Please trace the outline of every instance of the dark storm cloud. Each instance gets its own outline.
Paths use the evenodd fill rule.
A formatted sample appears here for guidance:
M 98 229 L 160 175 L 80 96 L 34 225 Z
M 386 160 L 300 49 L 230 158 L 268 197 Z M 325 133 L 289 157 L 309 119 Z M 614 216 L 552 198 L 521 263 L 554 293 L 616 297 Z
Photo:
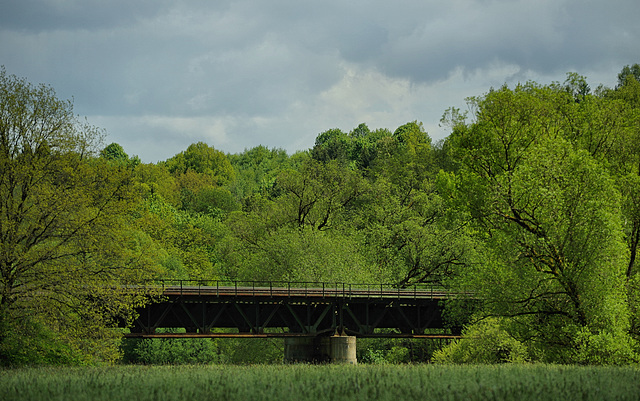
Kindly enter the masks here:
M 138 18 L 151 16 L 162 10 L 163 1 L 159 0 L 134 1 L 128 0 L 111 0 L 107 1 L 97 0 L 68 1 L 62 0 L 20 0 L 4 2 L 0 16 L 0 27 L 34 32 L 38 33 L 58 29 L 100 29 L 111 26 L 132 23 Z
M 386 37 L 371 45 L 357 36 L 345 35 L 340 48 L 346 60 L 367 63 L 393 76 L 405 77 L 418 82 L 427 82 L 446 78 L 452 69 L 460 67 L 471 71 L 484 68 L 497 61 L 516 65 L 525 70 L 534 70 L 541 74 L 555 73 L 570 68 L 587 67 L 591 64 L 614 58 L 628 60 L 638 56 L 637 38 L 640 34 L 638 26 L 634 21 L 640 11 L 640 5 L 634 1 L 607 2 L 557 1 L 552 2 L 520 0 L 483 2 L 463 1 L 446 2 L 447 6 L 425 5 L 419 14 L 411 15 L 399 9 L 372 31 L 386 32 Z

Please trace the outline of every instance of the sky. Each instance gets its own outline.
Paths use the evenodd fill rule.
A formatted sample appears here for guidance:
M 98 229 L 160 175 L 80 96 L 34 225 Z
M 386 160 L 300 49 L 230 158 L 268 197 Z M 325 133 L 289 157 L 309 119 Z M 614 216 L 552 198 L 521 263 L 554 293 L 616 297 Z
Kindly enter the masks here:
M 130 156 L 137 155 L 147 164 L 165 160 L 186 149 L 190 144 L 202 141 L 226 153 L 238 153 L 259 145 L 294 152 L 312 148 L 318 134 L 335 127 L 347 132 L 365 122 L 370 129 L 385 128 L 392 130 L 410 121 L 421 121 L 434 142 L 449 134 L 438 122 L 448 107 L 466 108 L 465 97 L 484 95 L 490 88 L 533 80 L 542 84 L 565 80 L 567 71 L 585 76 L 592 89 L 601 84 L 614 88 L 622 66 L 640 63 L 640 2 L 636 0 L 355 0 L 347 1 L 263 0 L 7 0 L 0 9 L 0 62 L 9 74 L 52 86 L 60 99 L 73 99 L 75 113 L 106 132 L 105 145 L 117 141 Z

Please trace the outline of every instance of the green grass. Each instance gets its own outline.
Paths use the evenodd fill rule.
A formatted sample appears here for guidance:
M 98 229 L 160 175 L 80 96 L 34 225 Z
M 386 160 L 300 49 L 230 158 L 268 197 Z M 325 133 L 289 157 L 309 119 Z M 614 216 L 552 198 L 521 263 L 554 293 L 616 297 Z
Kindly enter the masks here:
M 640 367 L 578 367 L 535 365 L 467 366 L 419 365 L 408 366 L 388 365 L 360 365 L 356 366 L 332 365 L 317 366 L 307 365 L 274 365 L 240 366 L 219 365 L 215 366 L 127 366 L 88 368 L 37 368 L 0 371 L 0 400 L 152 400 L 156 401 L 167 400 L 195 401 L 202 400 L 392 400 L 596 400 L 637 400 L 640 396 Z

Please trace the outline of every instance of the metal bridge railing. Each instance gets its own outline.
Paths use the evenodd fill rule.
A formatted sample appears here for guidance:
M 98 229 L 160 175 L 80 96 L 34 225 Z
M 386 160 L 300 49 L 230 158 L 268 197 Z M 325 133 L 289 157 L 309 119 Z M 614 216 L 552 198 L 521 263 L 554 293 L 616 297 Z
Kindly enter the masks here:
M 299 282 L 277 281 L 236 281 L 214 280 L 161 280 L 150 283 L 150 287 L 161 288 L 163 293 L 173 292 L 182 295 L 211 295 L 220 296 L 224 295 L 243 296 L 289 296 L 317 297 L 360 298 L 364 297 L 373 298 L 388 298 L 392 297 L 403 298 L 442 298 L 453 295 L 442 286 L 436 283 L 424 283 L 402 288 L 393 284 L 378 284 L 330 282 Z

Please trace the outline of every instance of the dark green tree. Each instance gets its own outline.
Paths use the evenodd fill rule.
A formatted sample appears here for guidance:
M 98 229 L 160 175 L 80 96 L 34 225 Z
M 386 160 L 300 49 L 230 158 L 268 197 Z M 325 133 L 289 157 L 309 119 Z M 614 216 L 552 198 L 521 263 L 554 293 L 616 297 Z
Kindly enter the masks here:
M 100 152 L 100 156 L 108 160 L 124 162 L 128 161 L 129 157 L 122 146 L 116 143 L 112 143 L 107 146 L 102 150 Z
M 628 82 L 629 78 L 633 78 L 635 81 L 640 82 L 640 64 L 636 63 L 631 66 L 628 65 L 624 66 L 620 73 L 618 75 L 618 84 L 617 88 L 624 86 Z
M 311 156 L 316 160 L 325 162 L 331 160 L 337 160 L 344 164 L 348 163 L 349 157 L 349 149 L 351 140 L 348 135 L 339 129 L 335 128 L 326 131 L 318 135 L 315 142 L 315 145 L 311 151 Z

